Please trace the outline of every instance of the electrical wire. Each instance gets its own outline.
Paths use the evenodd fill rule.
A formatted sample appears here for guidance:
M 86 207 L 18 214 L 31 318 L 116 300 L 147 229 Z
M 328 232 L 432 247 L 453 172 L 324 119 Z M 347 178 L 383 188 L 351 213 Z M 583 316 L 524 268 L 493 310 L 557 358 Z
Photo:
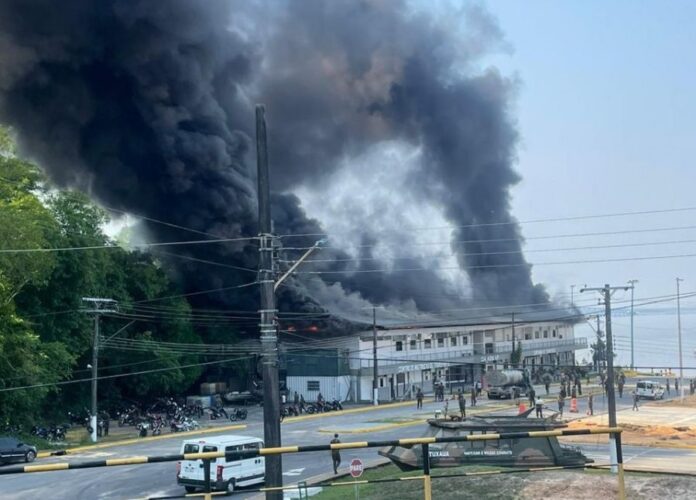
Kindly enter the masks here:
M 696 207 L 686 207 L 682 208 L 676 208 L 642 211 L 622 212 L 576 216 L 539 219 L 535 219 L 524 221 L 508 221 L 459 225 L 437 226 L 414 228 L 408 229 L 415 231 L 456 229 L 475 228 L 497 226 L 518 225 L 538 223 L 559 222 L 605 218 L 655 214 L 671 213 L 689 211 L 695 211 Z M 292 237 L 328 236 L 328 233 L 298 233 L 296 234 L 283 234 L 278 236 L 283 238 Z

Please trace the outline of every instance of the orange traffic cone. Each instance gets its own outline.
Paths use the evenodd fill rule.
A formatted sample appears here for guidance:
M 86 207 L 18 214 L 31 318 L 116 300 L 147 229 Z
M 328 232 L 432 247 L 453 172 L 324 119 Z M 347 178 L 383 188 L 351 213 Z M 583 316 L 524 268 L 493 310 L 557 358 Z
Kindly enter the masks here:
M 519 413 L 517 414 L 521 414 L 525 412 L 527 408 L 526 409 L 526 405 L 522 402 L 519 403 L 518 411 Z
M 570 410 L 569 411 L 573 413 L 577 413 L 578 411 L 577 402 L 577 398 L 571 398 Z

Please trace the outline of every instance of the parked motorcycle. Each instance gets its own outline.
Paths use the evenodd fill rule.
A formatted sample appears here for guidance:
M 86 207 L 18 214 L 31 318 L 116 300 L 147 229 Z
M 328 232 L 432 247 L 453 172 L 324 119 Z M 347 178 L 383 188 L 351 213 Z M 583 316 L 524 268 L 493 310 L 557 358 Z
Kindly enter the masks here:
M 230 421 L 245 420 L 246 420 L 248 413 L 246 409 L 244 408 L 233 408 L 229 413 L 229 417 Z
M 200 424 L 195 420 L 189 417 L 186 417 L 181 420 L 175 420 L 171 422 L 170 427 L 171 432 L 187 432 L 192 430 L 196 430 L 200 428 Z
M 335 399 L 331 401 L 326 403 L 324 411 L 336 411 L 343 410 L 342 404 L 337 400 Z

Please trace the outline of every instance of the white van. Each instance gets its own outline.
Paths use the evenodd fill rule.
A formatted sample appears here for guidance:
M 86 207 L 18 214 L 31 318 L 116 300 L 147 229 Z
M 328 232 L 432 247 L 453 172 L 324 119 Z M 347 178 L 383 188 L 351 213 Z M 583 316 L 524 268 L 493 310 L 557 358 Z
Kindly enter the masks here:
M 656 400 L 659 399 L 663 399 L 665 390 L 663 386 L 659 383 L 655 381 L 645 380 L 641 380 L 637 382 L 636 389 L 636 394 L 639 398 L 652 399 Z
M 237 458 L 227 461 L 224 456 L 211 461 L 210 469 L 211 489 L 232 492 L 238 487 L 265 483 L 265 457 Z M 208 452 L 231 452 L 263 448 L 263 441 L 259 438 L 237 435 L 224 435 L 207 438 L 184 440 L 180 449 L 182 454 Z M 205 476 L 203 460 L 185 460 L 177 463 L 177 483 L 184 486 L 188 493 L 193 493 L 196 489 L 205 487 Z

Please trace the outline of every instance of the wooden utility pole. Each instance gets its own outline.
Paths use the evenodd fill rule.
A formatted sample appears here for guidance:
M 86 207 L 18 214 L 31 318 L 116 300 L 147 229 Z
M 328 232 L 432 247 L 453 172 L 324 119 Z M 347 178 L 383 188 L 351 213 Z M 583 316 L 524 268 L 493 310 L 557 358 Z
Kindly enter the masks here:
M 264 439 L 265 447 L 281 447 L 279 378 L 278 371 L 278 350 L 275 318 L 276 314 L 272 263 L 273 241 L 270 210 L 270 193 L 266 135 L 265 112 L 263 105 L 256 105 L 256 123 L 258 187 L 259 232 L 260 337 L 262 354 L 263 397 L 264 409 Z M 265 457 L 265 471 L 266 487 L 282 487 L 282 463 L 281 454 Z M 268 500 L 282 500 L 283 495 L 281 490 L 265 492 Z

